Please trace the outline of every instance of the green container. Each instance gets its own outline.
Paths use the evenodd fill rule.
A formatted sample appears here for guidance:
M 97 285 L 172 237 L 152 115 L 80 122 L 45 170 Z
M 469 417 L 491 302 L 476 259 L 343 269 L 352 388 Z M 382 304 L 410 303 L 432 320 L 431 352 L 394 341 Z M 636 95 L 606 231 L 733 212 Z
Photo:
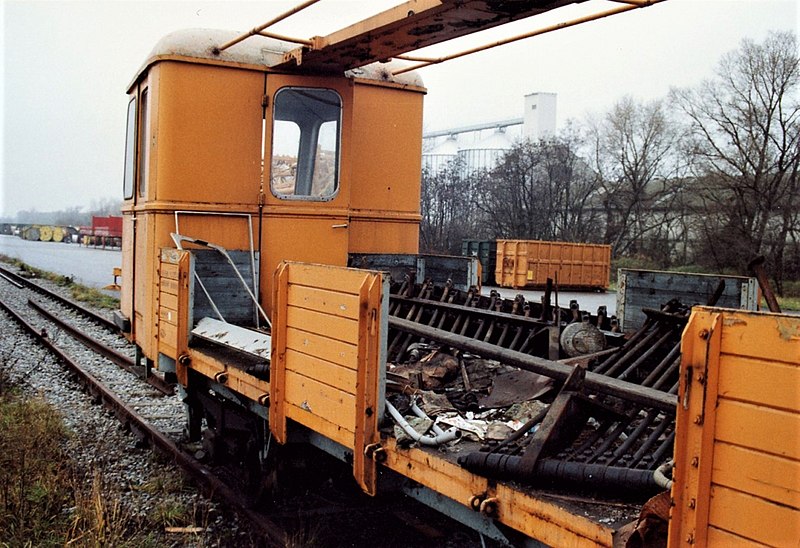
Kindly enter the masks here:
M 495 280 L 495 271 L 496 263 L 497 245 L 495 240 L 462 240 L 462 256 L 476 256 L 480 262 L 482 270 L 481 281 L 482 285 L 496 285 Z

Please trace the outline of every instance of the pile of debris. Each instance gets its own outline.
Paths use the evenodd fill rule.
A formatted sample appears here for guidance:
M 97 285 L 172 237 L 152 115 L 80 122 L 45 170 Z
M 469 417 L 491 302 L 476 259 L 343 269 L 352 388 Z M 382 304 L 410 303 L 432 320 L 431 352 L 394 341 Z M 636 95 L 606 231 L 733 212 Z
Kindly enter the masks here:
M 494 316 L 460 315 L 456 308 L 425 307 L 422 299 L 405 298 L 390 309 L 393 349 L 387 374 L 388 410 L 394 421 L 395 436 L 401 443 L 439 446 L 440 450 L 458 452 L 458 463 L 472 472 L 488 477 L 513 480 L 523 484 L 589 492 L 609 491 L 613 497 L 649 496 L 666 488 L 673 445 L 681 334 L 691 309 L 672 300 L 660 310 L 646 310 L 648 320 L 640 330 L 625 339 L 605 330 L 618 346 L 596 350 L 588 355 L 553 360 L 543 356 L 552 355 L 548 344 L 534 344 L 541 329 L 562 333 L 568 325 L 611 325 L 607 317 L 558 312 L 549 320 L 520 316 L 526 320 L 515 323 L 511 313 L 502 313 L 499 296 L 489 296 Z M 524 332 L 530 344 L 503 345 L 510 332 L 523 331 L 532 321 L 537 325 Z M 505 332 L 507 337 L 487 335 Z

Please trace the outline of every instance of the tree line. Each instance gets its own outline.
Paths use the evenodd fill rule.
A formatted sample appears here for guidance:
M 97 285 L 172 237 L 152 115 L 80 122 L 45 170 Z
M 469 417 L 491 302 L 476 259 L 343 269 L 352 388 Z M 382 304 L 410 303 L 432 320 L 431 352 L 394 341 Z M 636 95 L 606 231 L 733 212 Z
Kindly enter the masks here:
M 463 239 L 534 239 L 611 244 L 614 258 L 635 258 L 656 268 L 694 267 L 715 272 L 744 273 L 748 261 L 764 254 L 779 292 L 784 280 L 800 280 L 800 197 L 798 193 L 798 169 L 800 162 L 800 62 L 795 34 L 774 31 L 762 43 L 746 40 L 721 59 L 713 76 L 695 88 L 673 89 L 666 98 L 646 103 L 624 96 L 606 113 L 571 122 L 558 137 L 537 142 L 519 141 L 490 169 L 471 171 L 457 160 L 436 171 L 423 169 L 421 247 L 428 252 L 459 253 Z
M 61 210 L 44 212 L 34 209 L 17 211 L 14 219 L 9 218 L 4 222 L 24 224 L 35 224 L 65 226 L 92 226 L 92 216 L 120 216 L 122 201 L 111 198 L 101 198 L 92 201 L 88 207 L 80 206 L 69 207 Z

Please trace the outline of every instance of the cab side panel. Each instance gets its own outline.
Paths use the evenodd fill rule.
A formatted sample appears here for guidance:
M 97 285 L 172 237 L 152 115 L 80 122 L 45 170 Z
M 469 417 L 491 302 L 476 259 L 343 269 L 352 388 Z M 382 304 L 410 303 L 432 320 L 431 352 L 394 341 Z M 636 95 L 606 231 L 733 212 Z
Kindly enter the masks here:
M 161 247 L 174 247 L 170 234 L 177 231 L 184 235 L 214 243 L 231 250 L 249 250 L 252 236 L 245 214 L 256 215 L 261 181 L 261 133 L 263 114 L 264 73 L 233 68 L 167 61 L 151 66 L 147 74 L 149 123 L 139 128 L 147 134 L 141 140 L 147 162 L 141 165 L 141 172 L 148 175 L 142 197 L 137 189 L 134 222 L 127 222 L 126 252 L 133 251 L 132 258 L 125 263 L 134 265 L 132 301 L 135 340 L 147 358 L 156 360 L 158 344 L 158 260 Z M 176 231 L 176 211 L 179 223 Z
M 423 94 L 416 91 L 365 84 L 356 84 L 354 91 L 353 111 L 358 113 L 352 120 L 351 217 L 349 236 L 349 253 L 417 253 L 419 232 L 422 113 Z
M 158 181 L 151 199 L 160 202 L 187 203 L 226 208 L 236 205 L 257 204 L 261 175 L 261 139 L 264 74 L 259 72 L 184 63 L 170 62 L 160 64 L 159 118 L 157 131 L 152 136 L 152 146 L 159 151 L 155 164 Z

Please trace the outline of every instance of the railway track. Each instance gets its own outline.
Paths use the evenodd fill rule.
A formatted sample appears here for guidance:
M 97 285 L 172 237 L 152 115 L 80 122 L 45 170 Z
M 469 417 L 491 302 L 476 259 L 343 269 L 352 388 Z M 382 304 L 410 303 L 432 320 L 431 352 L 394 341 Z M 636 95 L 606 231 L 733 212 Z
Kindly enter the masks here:
M 132 356 L 130 346 L 119 336 L 117 326 L 109 319 L 67 298 L 5 268 L 0 267 L 0 277 L 21 290 L 28 290 L 37 295 L 37 299 L 28 297 L 28 305 L 48 322 L 121 368 L 142 378 L 163 394 L 171 396 L 174 392 L 173 386 L 161 376 L 155 374 L 135 361 L 135 351 Z M 95 332 L 99 338 L 94 338 L 83 330 L 89 326 L 86 321 L 102 329 Z M 74 323 L 78 320 L 80 327 L 61 318 L 57 314 L 68 314 Z M 120 351 L 125 350 L 127 354 Z
M 77 380 L 80 385 L 98 402 L 105 406 L 118 419 L 125 429 L 131 431 L 137 438 L 163 454 L 189 474 L 192 479 L 206 492 L 222 499 L 251 521 L 271 544 L 284 547 L 287 539 L 276 524 L 252 512 L 241 497 L 232 489 L 214 475 L 204 466 L 183 451 L 174 439 L 176 432 L 171 437 L 154 424 L 179 417 L 182 411 L 179 407 L 177 414 L 164 414 L 165 407 L 177 407 L 165 401 L 151 402 L 153 394 L 147 394 L 129 383 L 109 382 L 108 376 L 102 381 L 90 369 L 73 358 L 50 338 L 47 331 L 34 325 L 0 299 L 0 307 L 32 337 L 50 351 Z M 103 356 L 112 350 L 95 340 L 89 346 Z M 47 317 L 57 325 L 64 323 L 48 313 Z M 124 389 L 133 386 L 133 393 Z
M 225 503 L 248 521 L 267 545 L 286 546 L 287 534 L 277 523 L 247 507 L 247 500 L 216 476 L 213 471 L 189 455 L 179 444 L 183 435 L 183 405 L 174 394 L 172 387 L 156 374 L 143 378 L 143 369 L 134 364 L 134 348 L 116 333 L 116 326 L 102 316 L 4 268 L 0 268 L 0 283 L 10 284 L 18 290 L 13 297 L 0 298 L 0 309 L 22 328 L 26 334 L 49 351 L 92 398 L 110 411 L 125 428 L 136 436 L 139 441 L 157 450 L 187 473 L 203 492 Z M 32 292 L 38 297 L 35 301 Z

